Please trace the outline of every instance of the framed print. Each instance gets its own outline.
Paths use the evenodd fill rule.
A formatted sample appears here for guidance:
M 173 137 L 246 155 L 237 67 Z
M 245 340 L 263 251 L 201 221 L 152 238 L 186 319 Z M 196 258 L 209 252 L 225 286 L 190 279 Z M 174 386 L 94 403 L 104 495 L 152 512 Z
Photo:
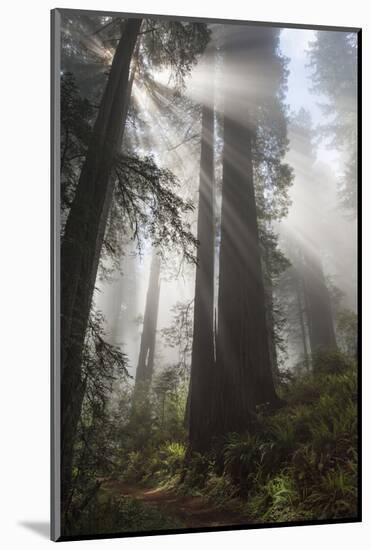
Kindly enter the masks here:
M 361 521 L 359 318 L 360 89 L 361 29 L 58 9 L 52 13 L 52 539 L 63 540 Z

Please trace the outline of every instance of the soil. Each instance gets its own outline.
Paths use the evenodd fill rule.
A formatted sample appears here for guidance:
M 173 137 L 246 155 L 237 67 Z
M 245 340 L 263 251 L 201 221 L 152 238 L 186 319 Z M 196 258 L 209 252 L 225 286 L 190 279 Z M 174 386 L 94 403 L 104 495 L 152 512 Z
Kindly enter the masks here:
M 186 528 L 202 528 L 222 526 L 246 525 L 248 522 L 247 518 L 237 512 L 217 508 L 201 496 L 185 496 L 177 494 L 172 490 L 161 488 L 145 488 L 131 485 L 115 480 L 109 480 L 104 482 L 104 488 L 109 491 L 122 496 L 127 496 L 138 500 L 147 505 L 157 509 L 171 518 L 177 519 Z

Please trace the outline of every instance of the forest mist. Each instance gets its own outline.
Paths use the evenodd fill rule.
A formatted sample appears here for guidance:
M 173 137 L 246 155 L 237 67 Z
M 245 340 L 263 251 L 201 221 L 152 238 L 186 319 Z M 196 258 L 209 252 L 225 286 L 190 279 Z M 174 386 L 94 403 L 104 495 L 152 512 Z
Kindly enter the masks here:
M 357 513 L 357 32 L 269 27 L 265 25 L 201 23 L 91 15 L 67 10 L 62 12 L 61 99 L 62 460 L 62 531 L 65 536 L 160 529 L 354 518 Z M 202 499 L 199 512 L 183 514 L 179 511 L 192 495 Z
M 300 31 L 293 29 L 284 29 L 286 44 L 277 46 L 288 60 L 289 81 L 287 95 L 296 95 L 294 108 L 286 98 L 285 103 L 292 119 L 301 115 L 307 119 L 302 122 L 311 124 L 306 145 L 294 124 L 288 124 L 289 145 L 285 160 L 294 170 L 294 177 L 288 193 L 290 204 L 286 217 L 274 228 L 282 242 L 287 234 L 296 236 L 308 247 L 321 247 L 325 266 L 325 275 L 341 294 L 341 306 L 356 311 L 357 297 L 357 218 L 339 205 L 338 179 L 341 175 L 342 165 L 338 149 L 324 138 L 316 146 L 312 143 L 318 140 L 314 123 L 322 118 L 317 111 L 321 98 L 312 91 L 311 75 L 313 71 L 308 67 L 309 57 L 308 52 L 310 40 L 315 40 L 315 31 L 302 31 L 307 35 L 298 48 L 295 39 L 300 41 Z M 171 170 L 185 184 L 181 194 L 194 200 L 197 206 L 197 176 L 200 136 L 193 127 L 168 128 L 159 137 L 157 128 L 159 109 L 139 87 L 134 86 L 133 99 L 137 103 L 140 115 L 147 125 L 147 134 L 140 144 L 141 154 L 152 154 L 161 167 Z M 99 281 L 97 285 L 97 307 L 103 311 L 107 322 L 107 335 L 112 344 L 119 344 L 128 356 L 134 378 L 139 354 L 141 330 L 141 319 L 144 314 L 152 252 L 150 242 L 146 242 L 142 253 L 128 258 L 136 275 L 135 303 L 130 322 L 127 318 L 121 333 L 117 335 L 117 296 L 124 291 L 125 279 L 125 270 L 115 269 L 112 261 L 105 264 L 105 268 L 113 272 L 109 281 Z M 226 83 L 223 77 L 223 68 L 216 69 L 207 62 L 206 53 L 186 79 L 184 94 L 188 99 L 201 104 L 210 103 L 210 86 L 215 86 L 218 97 L 214 104 L 217 116 L 223 113 L 222 98 L 231 93 L 231 87 L 240 90 L 239 75 L 246 64 L 242 58 L 240 66 L 233 66 L 234 80 Z M 165 272 L 161 278 L 161 297 L 158 314 L 157 327 L 159 333 L 171 325 L 172 319 L 171 309 L 179 302 L 190 302 L 194 296 L 195 267 L 179 266 L 179 258 L 169 256 L 170 267 L 174 272 L 174 276 L 168 276 Z M 229 34 L 236 38 L 236 26 L 210 25 L 213 33 L 209 49 L 213 48 Z M 153 73 L 153 78 L 162 85 L 172 88 L 173 84 L 171 70 L 161 70 Z M 301 60 L 301 73 L 296 80 L 290 69 L 290 54 Z M 158 365 L 176 360 L 173 348 L 165 348 Z M 269 70 L 266 83 L 259 83 L 259 89 L 270 91 Z M 190 221 L 195 232 L 197 222 L 197 211 L 195 210 Z M 239 118 L 240 108 L 235 104 L 235 118 Z M 243 38 L 247 29 L 243 26 L 239 31 Z M 353 102 L 356 97 L 356 88 L 353 89 Z M 318 213 L 318 198 L 322 212 Z M 322 196 L 318 197 L 319 188 Z

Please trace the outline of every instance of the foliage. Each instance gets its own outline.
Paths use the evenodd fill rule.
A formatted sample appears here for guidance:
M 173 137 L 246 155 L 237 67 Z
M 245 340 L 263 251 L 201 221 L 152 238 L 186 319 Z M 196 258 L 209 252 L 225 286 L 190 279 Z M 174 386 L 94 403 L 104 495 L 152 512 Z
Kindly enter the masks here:
M 149 66 L 152 68 L 169 68 L 177 85 L 182 85 L 185 77 L 197 60 L 199 56 L 204 50 L 210 38 L 210 31 L 205 24 L 199 23 L 189 23 L 177 21 L 162 21 L 146 19 L 141 43 L 143 54 L 146 58 Z
M 264 431 L 262 452 L 258 469 L 258 482 L 250 493 L 252 497 L 247 511 L 254 514 L 257 520 L 270 521 L 282 521 L 320 518 L 355 517 L 357 508 L 357 442 L 356 369 L 354 365 L 342 366 L 334 369 L 334 362 L 329 363 L 324 358 L 319 373 L 302 377 L 292 383 L 289 391 L 285 392 L 285 398 L 294 402 L 285 410 L 279 411 L 276 415 L 263 419 L 262 427 Z
M 61 157 L 60 161 L 61 177 L 61 203 L 62 229 L 72 201 L 78 181 L 78 177 L 88 146 L 91 130 L 91 120 L 93 113 L 93 109 L 90 103 L 87 99 L 82 97 L 79 90 L 74 77 L 71 73 L 67 72 L 62 74 L 61 79 Z
M 148 444 L 140 450 L 129 450 L 120 463 L 120 477 L 125 481 L 132 483 L 150 483 L 152 484 L 156 481 L 160 484 L 168 483 L 173 484 L 179 477 L 183 466 L 186 449 L 184 443 L 173 441 L 165 441 L 156 445 L 154 440 L 153 444 Z
M 253 158 L 254 182 L 258 215 L 259 219 L 270 223 L 283 218 L 287 214 L 290 201 L 288 193 L 293 181 L 293 170 L 285 160 L 289 145 L 287 134 L 288 111 L 284 101 L 287 85 L 288 71 L 287 67 L 288 61 L 278 50 L 277 44 L 273 45 L 274 54 L 271 59 L 267 60 L 270 70 L 270 85 L 273 93 L 260 95 L 258 99 L 259 104 L 254 112 L 256 130 L 253 142 Z M 275 35 L 274 41 L 278 41 L 278 35 Z
M 161 335 L 165 344 L 169 347 L 177 350 L 178 354 L 178 364 L 176 366 L 180 376 L 187 377 L 190 368 L 190 364 L 192 347 L 193 325 L 193 313 L 194 299 L 186 302 L 178 302 L 171 308 L 172 316 L 172 324 L 168 327 L 162 328 Z
M 154 508 L 147 506 L 132 498 L 107 495 L 104 491 L 100 491 L 84 510 L 81 516 L 74 522 L 73 527 L 68 530 L 66 534 L 76 536 L 88 533 L 95 534 L 106 534 L 130 532 L 175 529 L 181 528 L 182 524 L 178 521 L 165 515 Z
M 345 371 L 349 366 L 349 359 L 340 352 L 334 351 L 319 351 L 312 355 L 312 362 L 313 372 L 316 374 L 332 374 L 341 373 Z
M 339 181 L 339 194 L 341 205 L 354 215 L 357 207 L 357 127 L 356 123 L 357 111 L 357 33 L 338 32 L 338 33 L 319 31 L 316 34 L 316 40 L 311 43 L 309 51 L 310 66 L 312 70 L 313 89 L 316 93 L 325 95 L 327 102 L 320 105 L 324 116 L 324 122 L 319 129 L 324 137 L 331 139 L 330 145 L 341 151 L 345 158 L 343 173 Z
M 158 373 L 154 378 L 151 390 L 135 387 L 135 401 L 124 392 L 122 400 L 131 402 L 131 407 L 126 416 L 116 415 L 118 426 L 116 434 L 116 475 L 128 482 L 144 482 L 158 480 L 163 483 L 180 473 L 181 465 L 184 459 L 186 434 L 184 424 L 187 388 L 179 380 L 177 370 L 170 367 Z M 117 406 L 121 409 L 119 399 Z
M 357 353 L 358 320 L 356 313 L 348 309 L 344 309 L 338 312 L 336 320 L 336 331 L 338 344 L 343 352 L 350 357 L 356 357 Z
M 230 507 L 232 505 L 237 505 L 237 498 L 239 494 L 239 490 L 235 483 L 233 483 L 231 477 L 226 474 L 219 476 L 212 472 L 211 472 L 207 478 L 204 485 L 203 494 L 218 508 L 225 509 L 227 501 Z
M 185 492 L 197 492 L 205 488 L 209 478 L 213 473 L 215 462 L 212 456 L 206 455 L 196 452 L 195 452 L 189 457 L 187 457 L 187 461 L 183 466 L 181 474 L 182 484 L 181 490 Z
M 271 319 L 270 323 L 268 322 L 271 332 L 270 336 L 277 356 L 276 363 L 273 367 L 277 376 L 278 366 L 286 358 L 287 346 L 285 338 L 285 331 L 287 328 L 287 320 L 279 291 L 277 292 L 280 281 L 280 277 L 289 269 L 290 263 L 280 248 L 279 243 L 278 235 L 268 224 L 260 223 L 259 232 L 264 283 L 266 298 L 266 311 L 267 319 Z
M 112 386 L 115 380 L 124 377 L 130 377 L 128 370 L 128 360 L 126 355 L 121 351 L 119 346 L 111 344 L 105 339 L 104 325 L 105 321 L 103 314 L 99 311 L 93 309 L 90 315 L 83 352 L 82 369 L 83 375 L 87 389 L 87 396 L 92 400 L 98 400 L 103 403 L 104 401 L 112 391 Z
M 355 517 L 357 510 L 357 366 L 340 354 L 323 354 L 315 358 L 316 372 L 289 376 L 280 392 L 287 405 L 274 413 L 259 409 L 252 432 L 243 434 L 228 434 L 223 441 L 208 454 L 187 454 L 184 440 L 164 439 L 161 426 L 148 437 L 146 444 L 131 440 L 120 467 L 126 481 L 150 484 L 165 485 L 182 494 L 203 495 L 213 506 L 223 509 L 233 509 L 246 516 L 247 522 L 257 523 Z
M 314 92 L 326 95 L 328 103 L 322 103 L 322 111 L 329 118 L 321 129 L 326 133 L 334 137 L 335 145 L 342 146 L 352 139 L 352 126 L 354 129 L 354 117 L 356 110 L 357 51 L 357 42 L 355 33 L 338 32 L 338 33 L 317 31 L 316 40 L 311 43 L 309 52 L 310 66 L 313 71 L 312 76 Z
M 193 211 L 192 201 L 182 199 L 179 194 L 180 183 L 170 170 L 159 168 L 151 156 L 141 157 L 133 152 L 118 155 L 113 169 L 115 178 L 114 194 L 103 242 L 101 257 L 101 275 L 106 277 L 110 273 L 105 264 L 110 264 L 112 269 L 117 268 L 129 240 L 135 240 L 140 251 L 145 240 L 150 239 L 155 247 L 163 254 L 170 249 L 178 251 L 186 261 L 196 262 L 195 250 L 197 242 L 184 218 L 186 214 Z M 93 110 L 88 100 L 82 98 L 74 78 L 69 72 L 62 76 L 61 92 L 62 116 L 61 170 L 62 174 L 61 191 L 62 233 L 76 189 L 81 168 L 86 154 L 91 128 Z
M 344 170 L 338 181 L 339 195 L 340 203 L 344 208 L 346 210 L 352 214 L 357 211 L 358 201 L 357 184 L 358 170 L 357 151 L 355 147 L 354 147 L 348 158 L 347 164 L 345 165 Z
M 124 17 L 94 16 L 86 14 L 74 14 L 72 18 L 67 12 L 62 19 L 62 64 L 63 68 L 80 75 L 81 81 L 85 80 L 86 92 L 94 96 L 96 88 L 101 88 L 105 81 L 113 53 L 121 37 Z M 140 46 L 137 54 L 139 59 L 138 68 L 147 74 L 149 69 L 169 69 L 172 76 L 178 86 L 182 86 L 184 79 L 205 49 L 210 37 L 210 31 L 205 24 L 201 23 L 156 20 L 149 18 L 144 18 L 142 23 L 138 41 Z
M 167 437 L 176 438 L 183 434 L 186 403 L 186 397 L 188 386 L 188 378 L 178 365 L 170 366 L 165 368 L 156 375 L 153 381 L 152 390 L 154 410 L 156 415 L 157 422 L 161 430 Z
M 270 69 L 270 84 L 273 93 L 263 94 L 258 99 L 259 105 L 254 113 L 255 121 L 255 128 L 252 151 L 253 155 L 253 171 L 255 195 L 259 230 L 259 237 L 266 294 L 266 312 L 269 330 L 269 336 L 272 342 L 271 357 L 273 371 L 277 374 L 278 366 L 277 351 L 280 358 L 284 357 L 286 353 L 286 347 L 284 338 L 285 322 L 281 305 L 276 292 L 279 275 L 287 269 L 289 263 L 278 244 L 277 223 L 287 215 L 291 201 L 289 195 L 289 191 L 294 179 L 293 168 L 285 161 L 289 146 L 287 131 L 288 121 L 288 111 L 284 101 L 287 85 L 288 71 L 287 66 L 288 60 L 279 52 L 277 44 L 273 44 L 274 56 L 267 62 Z M 275 35 L 273 41 L 279 38 Z
M 174 362 L 155 371 L 151 386 L 133 388 L 125 382 L 129 377 L 127 356 L 109 342 L 104 332 L 104 316 L 98 311 L 91 311 L 84 347 L 82 370 L 85 393 L 74 453 L 72 494 L 67 527 L 72 534 L 100 533 L 173 528 L 179 524 L 133 499 L 113 496 L 105 489 L 105 480 L 111 476 L 124 482 L 171 487 L 179 492 L 202 494 L 216 507 L 237 506 L 251 523 L 309 519 L 354 517 L 357 511 L 357 374 L 354 362 L 356 354 L 357 316 L 349 310 L 337 311 L 336 328 L 341 352 L 314 354 L 311 373 L 281 371 L 279 391 L 285 405 L 274 413 L 262 407 L 256 411 L 250 433 L 229 433 L 206 455 L 188 451 L 185 421 L 193 331 L 192 314 L 193 301 L 175 303 L 171 325 L 161 330 L 162 341 L 178 355 Z M 210 30 L 203 24 L 144 19 L 135 56 L 137 97 L 145 93 L 159 119 L 155 156 L 147 155 L 148 123 L 135 98 L 130 107 L 130 128 L 125 133 L 125 142 L 112 167 L 113 197 L 103 243 L 101 271 L 105 277 L 108 265 L 115 268 L 130 241 L 134 239 L 140 253 L 149 240 L 162 255 L 180 253 L 189 263 L 195 263 L 196 240 L 191 230 L 193 203 L 187 199 L 174 172 L 162 167 L 159 159 L 185 143 L 194 145 L 199 138 L 200 106 L 181 94 L 185 79 L 209 41 Z M 256 131 L 253 137 L 253 170 L 264 282 L 268 294 L 266 308 L 273 324 L 272 339 L 283 357 L 285 350 L 286 311 L 277 296 L 277 286 L 283 275 L 291 296 L 301 296 L 300 273 L 291 266 L 277 244 L 276 225 L 288 212 L 293 172 L 284 159 L 288 149 L 287 127 L 288 115 L 284 100 L 287 77 L 287 61 L 277 52 L 278 31 L 267 49 L 274 75 L 271 82 L 273 93 L 262 94 L 252 115 Z M 88 16 L 77 17 L 75 30 L 71 21 L 64 21 L 63 64 L 73 69 L 73 57 L 79 50 L 77 36 L 84 35 L 83 55 L 76 75 L 93 63 L 97 66 L 90 96 L 70 72 L 64 69 L 61 80 L 61 112 L 62 229 L 78 184 L 79 175 L 87 151 L 91 129 L 109 67 L 111 50 L 120 38 L 122 18 L 100 18 L 96 29 Z M 344 100 L 354 83 L 353 73 L 347 85 L 346 78 L 324 110 L 329 117 L 324 132 L 335 137 L 336 146 L 352 149 L 342 182 L 343 200 L 351 207 L 355 200 L 348 185 L 356 170 L 355 135 L 350 131 L 354 110 L 344 118 Z M 329 68 L 322 55 L 333 52 L 332 37 L 320 33 L 311 53 L 317 91 L 328 95 L 342 76 L 340 64 Z M 312 157 L 310 120 L 303 110 L 291 126 L 306 131 L 307 157 Z M 346 74 L 356 50 L 349 35 L 342 44 Z M 223 141 L 219 135 L 223 125 L 217 113 L 216 162 L 221 166 Z M 174 86 L 160 84 L 153 75 L 162 68 Z M 183 163 L 178 153 L 174 166 L 180 173 Z M 298 325 L 299 302 L 291 323 Z M 199 142 L 194 154 L 186 155 L 198 160 Z
M 122 154 L 117 157 L 114 169 L 117 177 L 114 196 L 115 204 L 119 212 L 119 216 L 127 225 L 140 247 L 145 238 L 149 238 L 160 252 L 172 247 L 181 249 L 186 260 L 195 262 L 195 247 L 197 242 L 192 233 L 188 224 L 183 221 L 182 215 L 193 210 L 193 204 L 189 201 L 185 201 L 175 192 L 180 188 L 180 183 L 170 170 L 159 168 L 150 156 L 141 158 L 134 154 L 126 155 Z
M 297 376 L 287 383 L 283 391 L 283 396 L 287 402 L 287 406 L 273 414 L 262 411 L 258 413 L 258 420 L 254 432 L 246 434 L 228 434 L 224 444 L 222 454 L 222 472 L 214 456 L 194 457 L 195 464 L 203 464 L 197 471 L 192 461 L 188 465 L 184 483 L 190 490 L 197 488 L 215 504 L 224 508 L 232 505 L 242 510 L 250 522 L 272 522 L 353 517 L 357 514 L 357 377 L 356 366 L 339 354 L 330 361 L 328 356 L 317 357 L 318 368 L 316 373 Z M 339 364 L 335 369 L 335 359 Z
M 99 489 L 100 483 L 96 477 L 113 471 L 115 458 L 114 427 L 109 407 L 109 399 L 116 383 L 129 378 L 127 357 L 118 347 L 106 341 L 104 329 L 105 320 L 101 312 L 93 310 L 90 316 L 83 350 L 82 373 L 85 393 L 74 452 L 71 501 L 67 523 L 75 521 Z

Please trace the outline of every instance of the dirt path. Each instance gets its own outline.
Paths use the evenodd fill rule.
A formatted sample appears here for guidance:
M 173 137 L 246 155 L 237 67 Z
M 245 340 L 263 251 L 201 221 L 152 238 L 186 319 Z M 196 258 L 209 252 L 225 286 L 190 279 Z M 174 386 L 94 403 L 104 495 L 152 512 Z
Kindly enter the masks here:
M 204 498 L 200 496 L 187 496 L 177 495 L 174 491 L 158 488 L 143 488 L 135 486 L 131 486 L 119 481 L 113 480 L 104 482 L 104 488 L 117 494 L 124 496 L 129 496 L 153 507 L 158 509 L 170 517 L 175 518 L 183 524 L 185 528 L 209 527 L 239 525 L 248 523 L 247 518 L 239 514 L 229 510 L 221 510 L 214 507 Z

